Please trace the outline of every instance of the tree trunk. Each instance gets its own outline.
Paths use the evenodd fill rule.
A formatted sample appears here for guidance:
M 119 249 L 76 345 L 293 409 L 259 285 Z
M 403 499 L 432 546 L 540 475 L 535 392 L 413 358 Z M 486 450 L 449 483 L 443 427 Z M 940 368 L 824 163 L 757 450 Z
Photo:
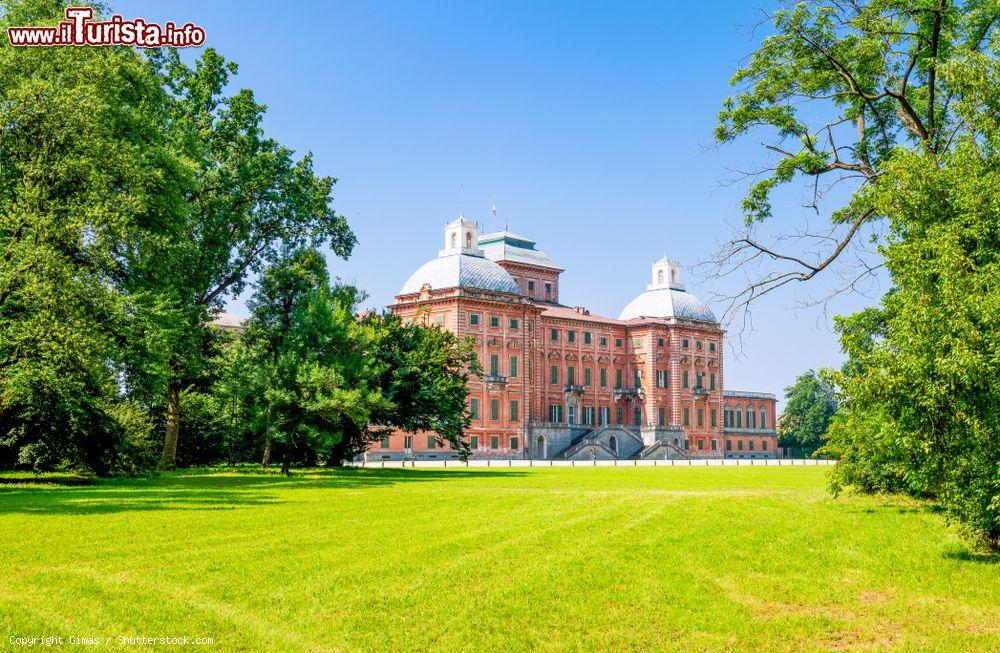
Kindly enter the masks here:
M 288 451 L 286 450 L 283 460 L 282 465 L 281 472 L 283 475 L 290 476 L 290 457 Z
M 271 454 L 271 447 L 272 443 L 270 423 L 270 408 L 268 408 L 267 419 L 265 430 L 265 438 L 264 449 L 262 459 L 262 466 L 266 469 L 269 465 Z
M 166 432 L 163 451 L 158 468 L 162 470 L 171 470 L 176 468 L 176 456 L 180 426 L 179 421 L 180 417 L 179 392 L 174 385 L 169 384 L 166 392 L 167 406 Z

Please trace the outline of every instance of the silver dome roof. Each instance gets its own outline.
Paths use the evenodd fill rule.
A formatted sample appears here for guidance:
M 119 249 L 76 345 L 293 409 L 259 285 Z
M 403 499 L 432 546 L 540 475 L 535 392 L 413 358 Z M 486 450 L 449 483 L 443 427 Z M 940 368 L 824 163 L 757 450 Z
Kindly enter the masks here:
M 438 257 L 427 262 L 411 275 L 401 288 L 399 295 L 418 293 L 426 283 L 433 290 L 456 287 L 477 289 L 516 295 L 520 295 L 519 287 L 513 277 L 497 263 L 481 256 L 455 253 Z
M 666 318 L 673 317 L 712 322 L 717 322 L 713 313 L 703 301 L 694 295 L 681 289 L 664 287 L 647 290 L 638 296 L 625 307 L 619 316 L 619 320 L 628 320 L 640 317 Z

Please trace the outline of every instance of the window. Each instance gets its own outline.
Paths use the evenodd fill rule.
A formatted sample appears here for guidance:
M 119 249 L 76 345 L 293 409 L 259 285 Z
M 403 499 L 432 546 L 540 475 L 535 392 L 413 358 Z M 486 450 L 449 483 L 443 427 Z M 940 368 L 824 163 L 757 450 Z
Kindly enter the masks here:
M 666 422 L 665 413 L 665 408 L 661 407 L 658 410 L 658 426 L 664 426 Z
M 658 338 L 658 345 L 659 347 L 663 347 L 664 345 L 664 339 L 662 338 Z
M 635 407 L 633 413 L 633 424 L 636 426 L 640 426 L 642 423 L 642 411 L 640 407 Z
M 472 325 L 477 325 L 479 324 L 480 316 L 478 313 L 471 313 L 469 316 L 469 324 Z
M 687 406 L 683 410 L 683 426 L 690 426 L 690 410 Z
M 555 423 L 561 423 L 563 420 L 563 406 L 558 404 L 550 405 L 549 416 L 549 421 Z
M 640 348 L 642 343 L 641 342 L 641 338 L 639 337 L 633 337 L 632 342 L 633 348 Z
M 668 387 L 668 374 L 667 370 L 657 370 L 656 383 L 657 387 L 662 388 Z
M 499 316 L 491 316 L 490 319 L 490 326 L 493 327 L 499 327 Z
M 702 372 L 696 372 L 696 388 L 700 390 L 703 386 L 703 379 L 704 373 Z
M 710 352 L 714 352 L 716 350 L 716 346 L 715 343 L 709 343 L 709 350 Z
M 726 442 L 726 449 L 727 451 L 731 451 L 732 449 L 732 441 L 727 439 Z
M 591 368 L 584 368 L 584 386 L 590 386 L 592 382 L 592 372 Z
M 690 444 L 688 440 L 686 439 L 685 438 L 684 445 L 684 450 L 688 450 L 690 448 Z
M 510 403 L 509 419 L 514 422 L 519 421 L 519 400 L 511 400 Z
M 699 451 L 704 449 L 704 441 L 699 439 L 698 442 L 698 447 L 697 447 Z
M 533 292 L 535 288 L 535 284 L 534 280 L 529 280 L 527 285 L 529 292 Z
M 519 327 L 519 323 L 517 318 L 510 318 L 509 323 L 509 328 L 512 330 L 517 330 Z
M 550 340 L 553 341 L 558 341 L 559 339 L 559 333 L 557 329 L 551 329 L 550 334 Z
M 550 383 L 553 385 L 557 385 L 559 381 L 559 371 L 557 365 L 552 365 L 550 368 Z
M 592 336 L 591 332 L 584 332 L 584 344 L 591 344 L 592 340 Z
M 465 235 L 465 246 L 467 249 L 472 247 L 472 234 L 467 232 Z
M 738 407 L 735 414 L 736 416 L 736 427 L 741 429 L 742 425 L 742 408 Z
M 499 448 L 499 437 L 497 436 L 491 436 L 490 440 L 491 444 L 491 449 L 495 450 Z
M 688 370 L 684 370 L 682 376 L 682 387 L 684 388 L 688 388 L 689 386 L 689 372 Z
M 622 369 L 616 369 L 616 380 L 615 389 L 622 389 Z
M 743 451 L 743 442 L 742 440 L 738 440 L 737 443 L 737 448 L 739 451 Z
M 610 421 L 610 408 L 606 406 L 601 406 L 598 410 L 599 423 L 602 425 L 607 425 Z
M 427 449 L 431 450 L 435 449 L 437 444 L 436 441 L 436 436 L 431 435 L 427 437 Z
M 509 373 L 510 377 L 514 378 L 518 377 L 518 358 L 516 355 L 510 357 L 510 364 Z
M 717 426 L 717 409 L 713 408 L 710 414 L 711 424 L 712 428 Z
M 700 428 L 704 425 L 703 412 L 703 408 L 698 407 L 697 412 L 697 424 Z
M 594 407 L 590 406 L 585 406 L 583 409 L 583 423 L 587 425 L 593 425 L 595 420 L 595 411 Z
M 575 342 L 576 331 L 572 330 L 568 330 L 570 331 L 567 331 L 567 338 L 568 342 Z
M 606 336 L 601 336 L 599 342 L 600 346 L 602 347 L 606 347 L 608 343 L 608 340 Z
M 500 420 L 500 416 L 499 399 L 492 399 L 491 401 L 490 410 L 491 420 L 496 421 Z
M 621 348 L 622 344 L 622 339 L 618 338 L 615 339 L 615 344 L 616 348 Z
M 567 372 L 567 385 L 575 385 L 576 378 L 575 377 L 575 366 L 569 366 Z
M 600 368 L 600 387 L 604 388 L 607 387 L 607 368 Z
M 390 447 L 390 437 L 386 436 L 387 437 L 382 437 L 380 443 L 380 448 L 383 449 L 389 449 Z
M 747 412 L 747 428 L 756 428 L 756 413 L 751 407 Z
M 718 450 L 718 445 L 717 440 L 712 439 L 711 444 L 711 450 L 714 452 Z
M 471 436 L 470 443 L 470 448 L 473 450 L 478 450 L 479 448 L 479 437 L 477 436 Z
M 545 283 L 545 293 L 547 296 L 551 295 L 552 289 L 552 284 L 550 283 Z
M 710 389 L 715 391 L 716 387 L 716 380 L 715 373 L 711 373 L 710 376 Z
M 702 342 L 700 341 L 696 341 L 696 348 L 697 350 L 701 350 L 702 348 Z
M 576 406 L 570 405 L 568 408 L 568 423 L 572 425 L 577 423 L 577 419 Z
M 622 425 L 623 421 L 623 410 L 621 406 L 616 407 L 616 424 Z
M 438 326 L 443 326 L 444 324 L 444 315 L 439 314 L 435 316 L 435 325 Z
M 471 417 L 474 420 L 479 419 L 479 402 L 478 398 L 472 398 L 470 403 L 470 407 Z
M 767 429 L 766 411 L 765 409 L 760 409 L 760 429 Z
M 755 443 L 753 440 L 749 440 L 748 442 L 748 446 L 750 451 L 754 451 L 755 449 Z
M 682 342 L 682 348 L 688 348 L 689 346 L 689 342 L 687 339 L 683 339 Z
M 634 386 L 636 388 L 641 388 L 641 370 L 636 369 L 633 376 Z
M 510 449 L 513 450 L 517 450 L 519 447 L 519 443 L 518 438 L 515 436 L 510 438 Z
M 762 440 L 761 443 L 761 450 L 763 451 L 767 451 L 767 442 L 766 440 Z
M 406 435 L 408 436 L 404 436 L 404 448 L 408 451 L 412 449 L 412 436 Z
M 496 354 L 490 354 L 490 374 L 494 376 L 499 375 L 499 356 Z

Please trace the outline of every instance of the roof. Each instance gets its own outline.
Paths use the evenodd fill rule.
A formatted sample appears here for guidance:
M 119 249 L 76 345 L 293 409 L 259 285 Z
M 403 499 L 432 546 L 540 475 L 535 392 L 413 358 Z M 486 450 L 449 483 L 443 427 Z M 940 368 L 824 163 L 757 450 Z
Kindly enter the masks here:
M 479 237 L 479 246 L 486 257 L 494 261 L 505 261 L 561 270 L 545 253 L 536 249 L 536 242 L 520 235 L 504 230 L 483 235 Z
M 629 320 L 641 317 L 648 317 L 659 318 L 672 317 L 711 322 L 718 322 L 710 308 L 700 299 L 696 296 L 683 290 L 664 286 L 648 289 L 630 302 L 623 310 L 619 316 L 619 320 Z
M 421 288 L 426 284 L 433 290 L 456 287 L 477 289 L 516 295 L 520 295 L 519 287 L 511 275 L 495 262 L 484 257 L 455 253 L 437 257 L 429 261 L 416 270 L 404 284 L 398 294 L 402 295 L 420 292 Z
M 568 319 L 616 325 L 622 325 L 621 321 L 613 318 L 592 314 L 588 312 L 581 312 L 576 308 L 570 306 L 537 304 L 543 308 L 542 317 L 553 318 Z

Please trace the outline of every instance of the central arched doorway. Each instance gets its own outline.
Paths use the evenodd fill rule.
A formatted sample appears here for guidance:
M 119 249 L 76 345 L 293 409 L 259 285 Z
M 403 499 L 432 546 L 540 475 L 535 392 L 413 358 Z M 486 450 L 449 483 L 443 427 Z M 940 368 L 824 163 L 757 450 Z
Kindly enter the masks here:
M 540 459 L 547 459 L 546 443 L 545 436 L 539 435 L 537 439 L 537 454 Z
M 609 447 L 613 452 L 618 457 L 618 440 L 616 436 L 612 435 L 609 441 Z

